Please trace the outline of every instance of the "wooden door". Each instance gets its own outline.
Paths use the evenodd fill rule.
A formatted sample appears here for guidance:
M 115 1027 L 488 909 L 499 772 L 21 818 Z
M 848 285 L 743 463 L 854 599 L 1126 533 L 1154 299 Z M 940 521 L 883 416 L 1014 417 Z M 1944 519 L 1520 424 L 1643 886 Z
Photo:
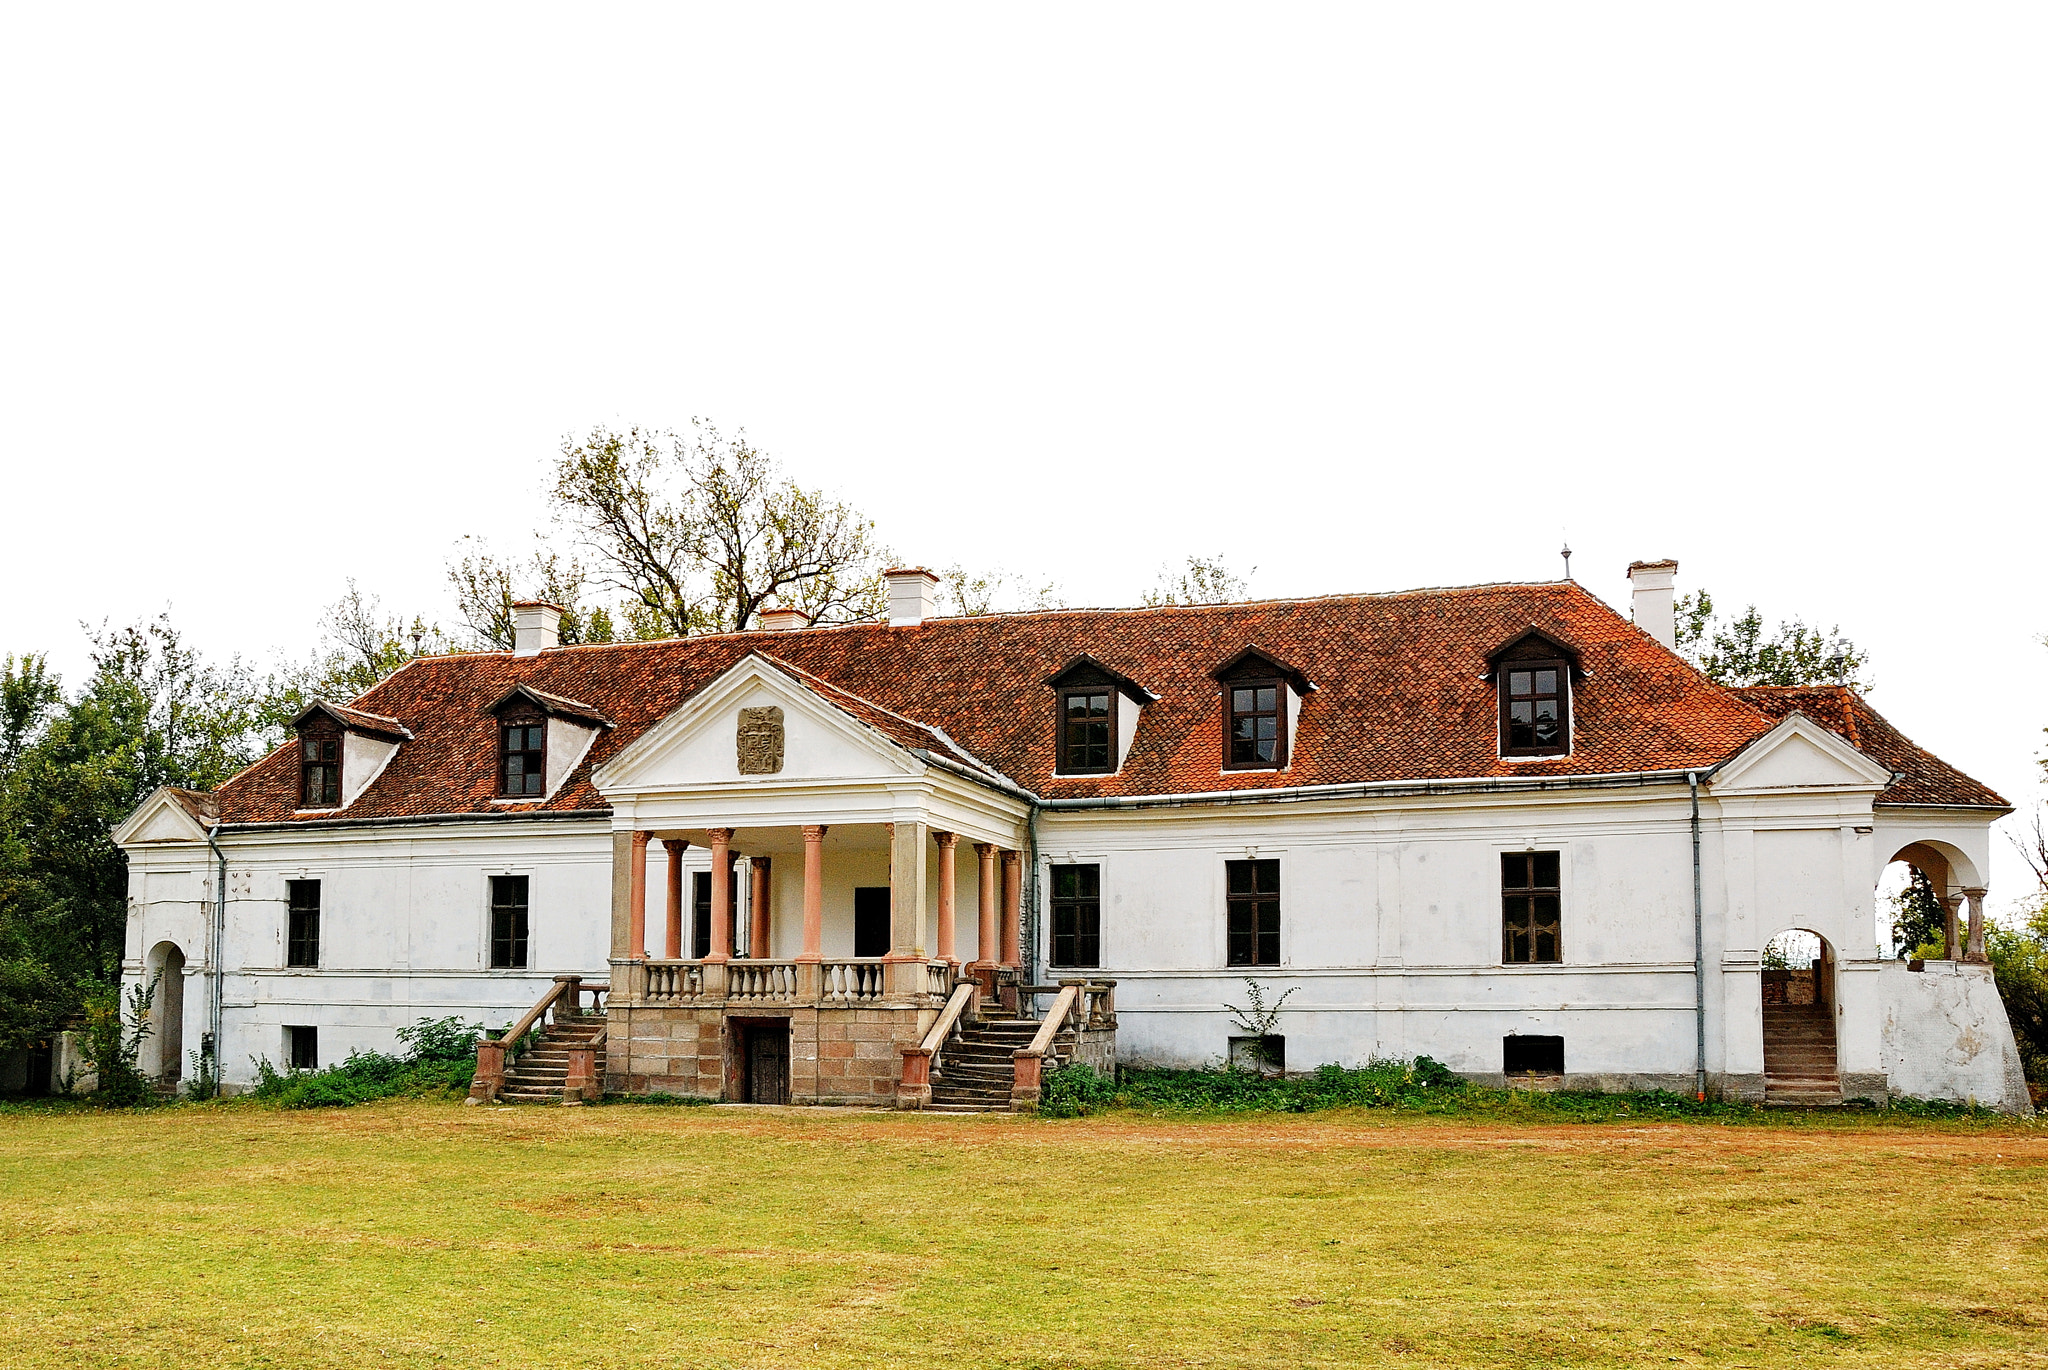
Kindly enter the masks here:
M 758 1104 L 784 1104 L 788 1102 L 789 1026 L 787 1022 L 775 1023 L 752 1024 L 747 1033 L 749 1101 Z

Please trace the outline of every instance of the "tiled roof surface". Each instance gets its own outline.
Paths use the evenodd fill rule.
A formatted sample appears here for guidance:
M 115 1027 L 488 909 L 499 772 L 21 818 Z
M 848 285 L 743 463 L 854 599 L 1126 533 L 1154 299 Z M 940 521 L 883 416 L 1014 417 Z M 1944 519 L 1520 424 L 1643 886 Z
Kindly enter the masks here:
M 1369 781 L 1587 774 L 1713 766 L 1773 725 L 1772 716 L 1708 681 L 1576 583 L 1560 581 L 1225 605 L 1051 612 L 933 620 L 900 629 L 877 624 L 556 649 L 525 657 L 499 652 L 416 660 L 355 703 L 401 720 L 415 733 L 343 818 L 493 811 L 496 730 L 485 709 L 516 683 L 585 703 L 614 721 L 546 810 L 604 808 L 589 775 L 732 665 L 754 651 L 811 678 L 809 686 L 896 741 L 988 767 L 1044 797 L 1165 794 Z M 1586 676 L 1574 686 L 1574 752 L 1566 757 L 1508 763 L 1497 757 L 1497 697 L 1484 675 L 1487 654 L 1534 626 L 1577 649 Z M 1143 710 L 1128 759 L 1115 776 L 1054 777 L 1054 692 L 1043 682 L 1082 653 L 1094 657 L 1159 696 Z M 1286 771 L 1223 772 L 1221 692 L 1209 673 L 1252 644 L 1301 670 L 1320 687 L 1303 701 Z M 298 765 L 285 748 L 222 788 L 222 816 L 229 822 L 288 820 L 295 810 Z
M 1902 775 L 1877 796 L 1877 803 L 2009 807 L 1998 794 L 1910 741 L 1854 691 L 1844 686 L 1803 686 L 1799 687 L 1743 687 L 1730 691 L 1778 721 L 1796 711 L 1838 734 L 1863 753 Z

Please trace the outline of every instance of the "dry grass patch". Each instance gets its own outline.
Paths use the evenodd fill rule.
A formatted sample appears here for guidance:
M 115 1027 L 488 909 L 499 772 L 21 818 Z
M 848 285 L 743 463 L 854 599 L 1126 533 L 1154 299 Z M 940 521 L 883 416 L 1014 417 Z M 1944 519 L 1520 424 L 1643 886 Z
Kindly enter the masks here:
M 204 1365 L 831 1366 L 930 1364 L 937 1357 L 1008 1366 L 1630 1366 L 1642 1364 L 1964 1366 L 2048 1364 L 2040 1336 L 2048 1303 L 2048 1134 L 2026 1125 L 1620 1126 L 1507 1127 L 1368 1113 L 1195 1120 L 942 1118 L 836 1112 L 641 1108 L 476 1110 L 441 1103 L 397 1102 L 317 1115 L 226 1105 L 127 1114 L 15 1113 L 0 1117 L 0 1364 L 26 1366 Z

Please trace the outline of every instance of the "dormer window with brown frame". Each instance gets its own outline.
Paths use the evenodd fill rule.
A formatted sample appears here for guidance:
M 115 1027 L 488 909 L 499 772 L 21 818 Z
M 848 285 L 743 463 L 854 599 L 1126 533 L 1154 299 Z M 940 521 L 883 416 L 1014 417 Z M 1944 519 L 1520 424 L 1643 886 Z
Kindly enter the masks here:
M 1055 773 L 1064 777 L 1114 774 L 1120 767 L 1138 712 L 1156 696 L 1092 657 L 1082 655 L 1046 682 L 1055 690 Z
M 342 735 L 337 727 L 316 728 L 301 730 L 302 776 L 301 808 L 339 808 L 341 799 L 342 761 Z
M 499 793 L 502 798 L 540 798 L 545 792 L 545 719 L 537 714 L 525 717 L 501 719 L 499 757 Z
M 1569 754 L 1572 744 L 1572 695 L 1574 678 L 1582 673 L 1572 650 L 1546 634 L 1533 630 L 1494 654 L 1489 663 L 1498 695 L 1500 755 L 1505 758 L 1559 756 Z
M 1288 766 L 1295 700 L 1313 691 L 1316 687 L 1299 671 L 1256 648 L 1248 647 L 1212 674 L 1223 687 L 1223 745 L 1222 768 L 1226 770 L 1279 770 Z

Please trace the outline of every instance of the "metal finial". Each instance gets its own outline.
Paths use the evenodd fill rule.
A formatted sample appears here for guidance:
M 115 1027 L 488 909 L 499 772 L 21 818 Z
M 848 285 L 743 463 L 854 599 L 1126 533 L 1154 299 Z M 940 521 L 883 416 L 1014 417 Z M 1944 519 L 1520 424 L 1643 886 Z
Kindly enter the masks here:
M 1572 553 L 1567 541 L 1563 547 L 1561 553 L 1564 563 L 1564 577 L 1567 581 L 1572 579 L 1570 564 Z

